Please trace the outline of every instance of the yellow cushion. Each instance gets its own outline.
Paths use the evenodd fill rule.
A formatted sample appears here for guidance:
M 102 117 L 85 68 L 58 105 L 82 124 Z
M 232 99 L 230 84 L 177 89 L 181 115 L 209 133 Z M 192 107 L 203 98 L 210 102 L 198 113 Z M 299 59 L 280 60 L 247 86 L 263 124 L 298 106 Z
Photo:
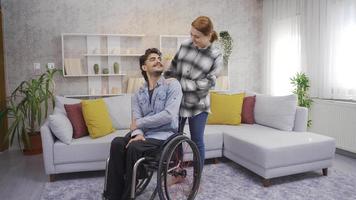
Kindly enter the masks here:
M 90 137 L 95 138 L 104 136 L 115 131 L 106 105 L 103 99 L 97 99 L 95 100 L 83 100 L 82 103 L 82 109 L 83 115 L 86 125 L 87 125 Z
M 207 123 L 210 124 L 218 124 L 235 125 L 239 125 L 241 122 L 241 116 L 243 100 L 245 95 L 244 93 L 234 94 L 226 94 L 214 92 L 213 91 L 210 95 L 211 107 L 211 113 L 209 114 Z

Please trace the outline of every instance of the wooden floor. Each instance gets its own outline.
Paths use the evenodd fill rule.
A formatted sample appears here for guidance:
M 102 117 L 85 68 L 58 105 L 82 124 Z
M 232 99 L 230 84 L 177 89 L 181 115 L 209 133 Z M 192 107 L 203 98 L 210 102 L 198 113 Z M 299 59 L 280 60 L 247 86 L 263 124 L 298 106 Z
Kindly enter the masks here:
M 48 176 L 45 174 L 44 170 L 42 154 L 34 156 L 24 156 L 20 151 L 13 150 L 0 153 L 0 200 L 20 200 L 24 199 L 29 200 L 39 200 L 45 184 L 48 180 Z M 333 168 L 352 173 L 356 173 L 356 158 L 336 154 L 333 166 Z M 87 172 L 66 174 L 57 176 L 59 179 L 80 178 L 87 176 L 100 176 L 105 173 L 101 171 L 99 172 Z

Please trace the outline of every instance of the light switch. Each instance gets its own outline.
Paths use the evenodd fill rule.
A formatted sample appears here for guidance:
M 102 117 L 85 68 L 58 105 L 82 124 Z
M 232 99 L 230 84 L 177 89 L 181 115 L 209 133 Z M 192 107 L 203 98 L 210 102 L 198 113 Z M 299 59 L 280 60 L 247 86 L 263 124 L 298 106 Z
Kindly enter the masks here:
M 40 63 L 34 63 L 33 74 L 36 75 L 40 75 L 42 73 L 41 68 L 41 67 Z
M 48 63 L 47 66 L 48 69 L 54 69 L 55 68 L 55 64 L 53 63 Z

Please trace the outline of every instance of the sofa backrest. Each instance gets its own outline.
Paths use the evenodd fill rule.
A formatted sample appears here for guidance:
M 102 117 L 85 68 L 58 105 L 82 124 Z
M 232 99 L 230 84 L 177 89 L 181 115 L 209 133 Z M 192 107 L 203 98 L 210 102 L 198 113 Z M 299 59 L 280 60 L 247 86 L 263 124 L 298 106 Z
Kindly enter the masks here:
M 131 121 L 131 95 L 127 94 L 128 95 L 122 95 L 111 97 L 109 97 L 103 98 L 108 108 L 109 113 L 114 127 L 116 129 L 129 129 Z M 65 112 L 64 104 L 74 104 L 79 103 L 82 101 L 80 99 L 63 97 L 61 96 L 56 96 L 55 99 L 55 104 L 54 113 L 58 113 L 56 112 L 62 113 L 66 115 L 66 110 Z
M 255 122 L 258 124 L 274 128 L 285 131 L 293 131 L 295 126 L 297 130 L 301 130 L 303 126 L 301 125 L 302 121 L 300 117 L 303 113 L 299 112 L 299 110 L 297 114 L 297 95 L 277 96 L 272 96 L 268 95 L 256 94 L 256 101 L 254 111 Z M 296 115 L 299 119 L 296 121 Z M 297 122 L 297 126 L 296 127 L 295 122 Z

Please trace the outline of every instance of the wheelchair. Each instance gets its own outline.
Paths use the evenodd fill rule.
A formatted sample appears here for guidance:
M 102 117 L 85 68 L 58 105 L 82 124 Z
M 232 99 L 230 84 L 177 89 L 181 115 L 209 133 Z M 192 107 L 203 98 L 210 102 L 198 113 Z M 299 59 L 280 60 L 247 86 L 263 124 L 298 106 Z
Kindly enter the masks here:
M 142 194 L 154 176 L 154 172 L 156 172 L 156 186 L 150 198 L 152 200 L 155 198 L 158 192 L 159 200 L 177 200 L 175 199 L 184 200 L 193 200 L 197 195 L 200 184 L 202 169 L 202 164 L 200 161 L 200 155 L 196 144 L 188 137 L 183 133 L 175 133 L 167 139 L 161 146 L 157 155 L 150 157 L 143 157 L 136 161 L 133 168 L 130 198 L 132 200 Z M 106 166 L 104 188 L 105 192 L 107 183 L 109 157 L 106 162 Z M 144 167 L 146 173 L 144 177 L 137 176 L 137 174 L 139 167 Z M 169 180 L 173 178 L 180 178 L 180 182 L 172 184 Z

